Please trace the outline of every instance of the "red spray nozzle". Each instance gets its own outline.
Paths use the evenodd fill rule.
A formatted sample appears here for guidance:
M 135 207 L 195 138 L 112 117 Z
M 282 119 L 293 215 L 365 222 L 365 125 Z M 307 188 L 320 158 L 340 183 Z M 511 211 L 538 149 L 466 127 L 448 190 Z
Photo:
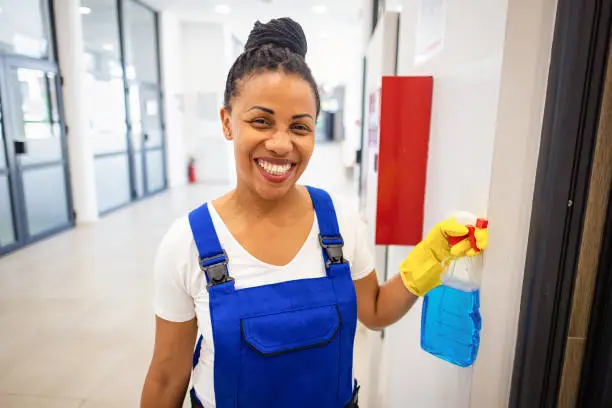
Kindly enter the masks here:
M 488 227 L 488 220 L 483 218 L 478 218 L 476 224 L 476 228 L 483 229 L 489 228 Z
M 477 252 L 480 252 L 480 249 L 478 248 L 474 232 L 476 228 L 483 229 L 488 228 L 488 220 L 483 218 L 478 218 L 475 226 L 469 225 L 465 226 L 468 228 L 468 234 L 463 236 L 455 237 L 449 237 L 448 241 L 451 246 L 453 246 L 459 243 L 465 239 L 469 239 L 471 247 Z

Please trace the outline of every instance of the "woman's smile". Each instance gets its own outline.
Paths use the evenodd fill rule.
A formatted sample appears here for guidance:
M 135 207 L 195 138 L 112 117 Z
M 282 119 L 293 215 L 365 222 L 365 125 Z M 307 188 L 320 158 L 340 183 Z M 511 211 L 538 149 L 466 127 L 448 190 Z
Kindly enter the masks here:
M 264 158 L 256 158 L 254 161 L 264 179 L 270 182 L 277 183 L 282 183 L 289 179 L 295 172 L 296 163 L 286 159 Z

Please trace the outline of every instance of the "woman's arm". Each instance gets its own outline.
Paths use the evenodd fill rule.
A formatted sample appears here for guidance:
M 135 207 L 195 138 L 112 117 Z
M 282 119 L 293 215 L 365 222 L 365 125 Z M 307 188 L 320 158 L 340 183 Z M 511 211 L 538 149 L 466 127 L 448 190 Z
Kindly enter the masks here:
M 359 319 L 370 329 L 379 330 L 394 323 L 404 316 L 420 296 L 424 296 L 430 290 L 441 284 L 440 278 L 449 260 L 465 256 L 475 256 L 488 246 L 488 232 L 486 228 L 476 228 L 473 233 L 477 249 L 472 247 L 471 241 L 467 238 L 469 230 L 466 226 L 458 224 L 455 219 L 449 219 L 440 223 L 434 227 L 423 241 L 416 245 L 400 265 L 399 269 L 400 273 L 387 282 L 379 286 L 375 270 L 364 278 L 354 282 L 357 294 L 358 314 Z M 462 239 L 453 245 L 449 241 L 449 237 L 458 237 Z
M 197 334 L 197 323 L 195 319 L 182 323 L 172 322 L 156 317 L 156 326 L 155 343 L 153 356 L 143 389 L 141 403 L 141 408 L 180 408 L 183 404 L 191 374 L 193 350 Z
M 358 316 L 360 321 L 367 327 L 372 330 L 380 330 L 400 320 L 408 311 L 416 301 L 419 298 L 407 290 L 400 276 L 398 275 L 381 285 L 379 285 L 376 272 L 372 271 L 369 275 L 364 278 L 354 282 L 357 295 Z

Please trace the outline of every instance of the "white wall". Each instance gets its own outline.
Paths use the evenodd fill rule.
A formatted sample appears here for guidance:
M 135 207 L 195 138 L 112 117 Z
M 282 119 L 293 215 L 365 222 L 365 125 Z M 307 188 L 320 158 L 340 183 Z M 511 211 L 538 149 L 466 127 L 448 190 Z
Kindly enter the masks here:
M 186 154 L 196 159 L 198 182 L 229 183 L 231 179 L 229 162 L 232 158 L 229 143 L 224 139 L 219 118 L 219 110 L 221 106 L 227 73 L 229 69 L 228 48 L 232 46 L 227 40 L 227 31 L 222 23 L 182 21 L 181 26 L 181 42 L 175 45 L 180 51 L 180 57 L 182 92 L 183 131 Z
M 387 330 L 383 348 L 384 359 L 381 377 L 385 379 L 378 407 L 403 408 L 407 405 L 431 408 L 493 408 L 507 405 L 527 235 L 547 70 L 555 8 L 551 0 L 514 1 L 508 13 L 508 0 L 404 0 L 400 26 L 398 75 L 434 75 L 434 88 L 425 207 L 425 232 L 455 211 L 462 209 L 488 216 L 491 222 L 490 248 L 485 259 L 481 306 L 483 325 L 480 354 L 474 368 L 460 369 L 425 353 L 420 347 L 421 301 L 416 305 L 402 321 Z M 417 63 L 418 40 L 435 31 L 442 33 L 442 47 Z M 389 275 L 393 275 L 410 248 L 389 247 Z M 432 18 L 419 17 L 421 3 L 442 7 Z
M 468 210 L 479 215 L 486 215 L 487 209 L 497 112 L 505 30 L 506 0 L 437 1 L 424 3 L 437 3 L 440 11 L 430 20 L 421 19 L 419 15 L 421 5 L 419 0 L 405 0 L 401 17 L 398 70 L 398 75 L 434 75 L 434 80 L 425 205 L 424 232 L 457 210 Z M 387 390 L 381 394 L 388 398 L 381 406 L 392 408 L 404 407 L 408 400 L 415 406 L 432 408 L 441 407 L 464 408 L 469 406 L 472 369 L 464 369 L 451 365 L 424 352 L 420 347 L 420 323 L 422 302 L 418 302 L 403 320 L 388 330 L 384 348 L 387 371 Z M 426 61 L 417 64 L 417 40 L 439 25 L 442 47 Z M 408 247 L 389 247 L 389 273 L 395 273 L 400 262 L 410 252 Z
M 166 125 L 166 159 L 168 186 L 173 187 L 185 184 L 187 172 L 187 156 L 183 131 L 183 119 L 180 105 L 183 90 L 181 58 L 181 48 L 177 46 L 182 40 L 181 25 L 179 19 L 172 12 L 162 12 L 160 20 L 160 38 L 162 81 L 164 88 L 164 110 Z

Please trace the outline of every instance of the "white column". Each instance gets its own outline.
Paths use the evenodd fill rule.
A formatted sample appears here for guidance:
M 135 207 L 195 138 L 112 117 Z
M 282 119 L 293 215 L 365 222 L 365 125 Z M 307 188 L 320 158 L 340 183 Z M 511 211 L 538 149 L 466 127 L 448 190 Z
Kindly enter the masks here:
M 181 44 L 182 38 L 180 21 L 177 16 L 169 12 L 162 12 L 160 22 L 160 37 L 162 80 L 164 91 L 164 113 L 166 126 L 165 131 L 166 145 L 166 171 L 169 188 L 186 184 L 187 178 L 187 158 L 183 134 L 183 114 L 180 107 L 181 99 L 183 98 L 181 68 L 181 47 L 176 44 Z
M 73 200 L 78 224 L 94 222 L 98 219 L 93 151 L 90 136 L 87 132 L 87 121 L 86 112 L 83 107 L 85 84 L 85 78 L 83 34 L 79 0 L 54 0 L 55 22 L 58 45 L 60 70 L 64 80 L 63 96 L 66 120 L 69 127 L 69 133 L 67 137 L 70 165 L 69 163 Z

